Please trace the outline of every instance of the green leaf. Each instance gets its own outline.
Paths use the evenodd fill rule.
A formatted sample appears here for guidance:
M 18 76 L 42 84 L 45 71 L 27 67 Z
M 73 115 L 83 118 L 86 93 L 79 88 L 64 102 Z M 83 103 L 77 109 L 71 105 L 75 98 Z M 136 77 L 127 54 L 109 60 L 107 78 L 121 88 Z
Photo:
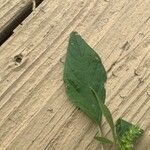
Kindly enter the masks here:
M 105 104 L 104 104 L 99 100 L 99 105 L 101 109 L 102 113 L 105 117 L 112 131 L 113 136 L 115 143 L 116 141 L 116 137 L 117 139 L 115 132 L 115 128 L 112 116 L 110 111 Z M 97 94 L 94 90 L 94 89 L 91 88 L 92 91 L 96 98 L 97 99 L 99 99 L 98 95 Z
M 103 144 L 112 144 L 114 143 L 110 140 L 106 138 L 97 136 L 95 137 L 94 138 Z
M 70 36 L 69 45 L 67 50 L 67 54 L 65 63 L 64 76 L 64 82 L 66 86 L 66 91 L 71 101 L 78 107 L 83 111 L 92 119 L 98 124 L 101 122 L 102 113 L 99 105 L 99 101 L 101 101 L 103 104 L 105 100 L 106 91 L 105 93 L 104 83 L 105 83 L 107 78 L 106 76 L 106 72 L 100 58 L 96 52 L 85 42 L 77 32 L 72 32 Z M 99 99 L 96 99 L 91 90 L 90 87 L 91 87 L 98 93 Z
M 116 128 L 116 132 L 119 139 L 120 138 L 126 133 L 130 131 L 129 130 L 133 127 L 137 127 L 138 126 L 134 125 L 133 124 L 126 121 L 121 118 L 119 118 L 116 122 L 116 126 L 115 124 Z M 141 135 L 144 131 L 141 129 L 140 128 L 141 133 Z
M 120 118 L 119 118 L 116 123 L 116 131 L 119 142 L 119 149 L 122 150 L 131 150 L 133 149 L 133 145 L 136 140 L 142 135 L 144 131 L 137 126 L 132 124 L 133 123 L 130 123 Z
M 118 138 L 121 138 L 124 134 L 125 132 L 129 131 L 129 129 L 132 125 L 132 124 L 120 118 L 116 121 L 116 131 Z

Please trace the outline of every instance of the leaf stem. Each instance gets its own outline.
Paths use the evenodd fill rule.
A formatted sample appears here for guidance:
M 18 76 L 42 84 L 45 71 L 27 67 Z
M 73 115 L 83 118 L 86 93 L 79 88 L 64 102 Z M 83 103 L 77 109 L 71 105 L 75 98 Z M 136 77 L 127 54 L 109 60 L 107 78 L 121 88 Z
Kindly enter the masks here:
M 98 129 L 101 137 L 102 136 L 103 138 L 103 134 L 101 125 L 102 124 L 98 125 Z M 101 149 L 104 150 L 104 144 L 101 144 Z

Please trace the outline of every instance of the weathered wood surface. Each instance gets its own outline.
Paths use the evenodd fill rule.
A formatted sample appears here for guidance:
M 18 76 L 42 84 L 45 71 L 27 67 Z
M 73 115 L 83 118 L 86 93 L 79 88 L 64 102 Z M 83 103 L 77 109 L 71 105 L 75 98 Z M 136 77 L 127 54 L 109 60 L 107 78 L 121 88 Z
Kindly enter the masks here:
M 21 18 L 21 16 L 25 15 L 26 12 L 30 10 L 31 10 L 31 9 L 30 5 L 31 6 L 33 2 L 32 0 L 1 0 L 0 3 L 0 40 L 1 42 L 1 38 L 5 38 L 3 37 L 7 34 L 5 33 L 9 34 L 8 29 L 13 28 L 15 27 L 13 27 L 16 23 L 17 25 L 17 21 Z
M 68 100 L 66 96 L 62 79 L 63 73 L 63 65 L 70 32 L 74 30 L 78 31 L 82 36 L 96 51 L 101 57 L 108 73 L 108 80 L 106 85 L 107 93 L 107 97 L 106 102 L 108 106 L 113 114 L 115 121 L 119 116 L 134 123 L 138 123 L 146 132 L 140 142 L 136 145 L 136 150 L 147 150 L 150 145 L 150 52 L 150 0 L 83 0 L 45 0 L 23 22 L 19 28 L 15 29 L 14 33 L 0 48 L 0 150 L 55 150 L 97 150 L 102 148 L 93 138 L 98 130 L 97 126 L 79 110 L 76 109 Z M 108 136 L 112 136 L 109 129 L 104 119 L 103 126 L 103 132 Z M 15 56 L 18 56 L 19 60 L 17 64 Z

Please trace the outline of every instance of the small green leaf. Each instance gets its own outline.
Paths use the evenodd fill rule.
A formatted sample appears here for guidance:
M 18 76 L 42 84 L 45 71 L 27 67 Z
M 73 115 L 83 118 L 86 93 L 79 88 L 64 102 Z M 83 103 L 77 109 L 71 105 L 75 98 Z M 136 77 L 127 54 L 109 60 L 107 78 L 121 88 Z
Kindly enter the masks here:
M 104 104 L 99 100 L 99 105 L 102 111 L 102 113 L 105 117 L 112 131 L 113 136 L 114 140 L 115 142 L 116 140 L 115 128 L 112 116 L 110 111 L 105 104 Z M 96 98 L 97 99 L 99 99 L 98 95 L 97 94 L 94 90 L 94 89 L 91 88 L 92 91 Z
M 105 93 L 104 83 L 106 82 L 106 72 L 100 58 L 96 52 L 82 39 L 80 35 L 79 36 L 76 32 L 72 32 L 70 36 L 69 45 L 67 50 L 67 54 L 65 63 L 64 76 L 64 82 L 66 87 L 66 91 L 71 101 L 84 112 L 92 119 L 98 124 L 100 124 L 102 115 L 101 109 L 99 105 L 100 100 L 103 104 L 105 100 L 106 91 Z M 90 88 L 91 87 L 98 93 L 99 99 L 99 100 L 95 98 Z
M 120 118 L 116 121 L 116 126 L 115 124 L 116 128 L 116 131 L 118 138 L 121 138 L 125 132 L 129 131 L 129 129 L 132 125 L 132 124 Z
M 112 132 L 113 130 L 113 135 L 115 131 L 114 130 L 114 125 L 112 116 L 110 111 L 105 104 L 104 106 L 103 104 L 103 109 L 104 115 L 111 128 Z
M 119 139 L 120 138 L 133 127 L 137 127 L 138 126 L 134 125 L 133 124 L 126 121 L 120 118 L 116 121 L 116 126 L 115 124 L 116 128 L 116 132 Z M 141 129 L 140 130 L 141 130 L 141 133 L 145 132 Z
M 120 118 L 119 118 L 116 123 L 116 131 L 119 142 L 119 149 L 122 150 L 132 150 L 133 148 L 134 142 L 142 135 L 144 131 L 137 126 L 130 123 Z
M 112 144 L 114 143 L 110 140 L 106 138 L 97 136 L 95 137 L 94 138 L 103 144 Z

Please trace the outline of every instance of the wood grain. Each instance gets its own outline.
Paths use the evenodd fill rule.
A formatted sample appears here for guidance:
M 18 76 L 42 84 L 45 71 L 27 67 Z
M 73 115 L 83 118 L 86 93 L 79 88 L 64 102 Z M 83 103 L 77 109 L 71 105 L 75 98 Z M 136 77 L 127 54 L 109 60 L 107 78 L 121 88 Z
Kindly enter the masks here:
M 81 111 L 77 109 L 69 102 L 65 92 L 62 78 L 65 56 L 70 32 L 75 31 L 79 32 L 82 36 L 95 50 L 101 57 L 108 74 L 108 80 L 106 85 L 107 93 L 106 103 L 113 114 L 115 121 L 118 117 L 122 117 L 127 120 L 140 125 L 146 131 L 143 137 L 136 145 L 136 150 L 147 150 L 150 145 L 150 76 L 150 0 L 101 0 L 77 0 L 45 0 L 41 5 L 32 12 L 14 32 L 14 33 L 0 48 L 0 149 L 3 150 L 86 150 L 95 150 L 102 149 L 100 144 L 93 139 L 99 128 L 87 117 Z M 104 119 L 103 124 L 103 134 L 111 138 L 111 132 Z M 22 56 L 21 62 L 17 63 L 14 56 Z

